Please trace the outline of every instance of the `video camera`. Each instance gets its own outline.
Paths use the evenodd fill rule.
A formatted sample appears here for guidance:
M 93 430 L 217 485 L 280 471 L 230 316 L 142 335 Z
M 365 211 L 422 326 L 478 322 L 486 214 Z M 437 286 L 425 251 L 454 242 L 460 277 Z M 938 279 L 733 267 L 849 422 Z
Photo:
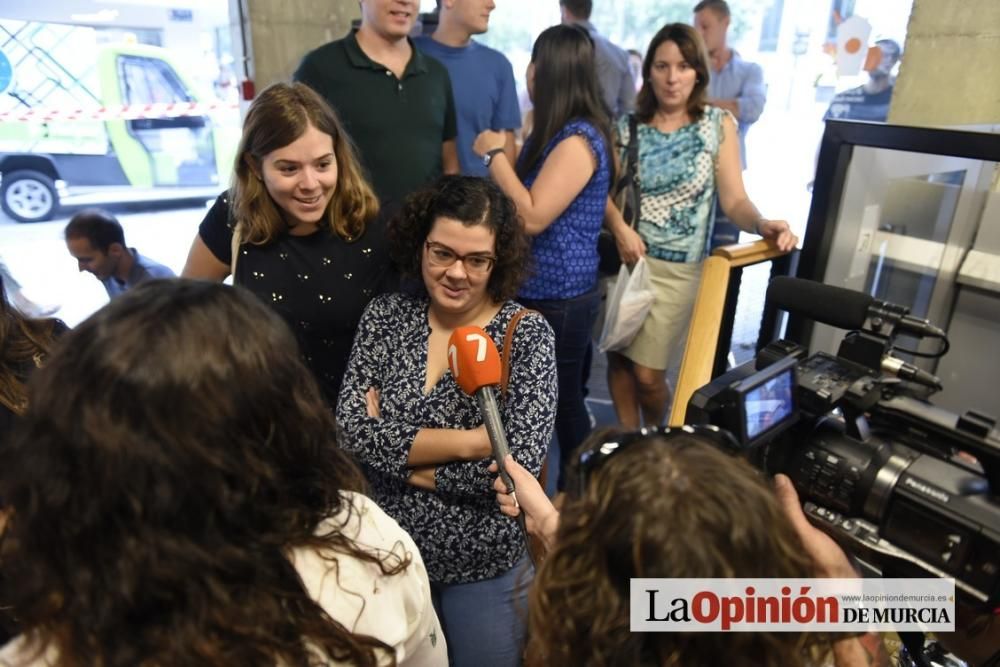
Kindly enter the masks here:
M 907 309 L 853 291 L 792 278 L 774 278 L 766 298 L 779 307 L 849 331 L 835 356 L 820 352 L 809 356 L 802 346 L 781 339 L 765 347 L 754 360 L 727 372 L 693 394 L 686 416 L 689 423 L 709 423 L 731 430 L 753 463 L 769 474 L 788 474 L 804 502 L 805 515 L 861 561 L 885 577 L 929 576 L 954 578 L 959 595 L 978 608 L 996 611 L 1000 606 L 1000 434 L 994 419 L 971 410 L 960 416 L 929 404 L 923 395 L 941 388 L 936 377 L 891 355 L 898 333 L 941 339 L 943 356 L 948 347 L 945 333 L 927 322 L 910 316 Z

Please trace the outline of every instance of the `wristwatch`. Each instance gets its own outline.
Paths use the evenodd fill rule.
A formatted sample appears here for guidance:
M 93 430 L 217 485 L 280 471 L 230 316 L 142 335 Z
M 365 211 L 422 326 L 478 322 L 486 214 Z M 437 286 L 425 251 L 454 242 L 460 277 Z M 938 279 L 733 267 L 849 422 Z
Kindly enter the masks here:
M 495 148 L 486 152 L 483 157 L 483 162 L 484 166 L 489 167 L 495 155 L 504 152 L 504 148 Z

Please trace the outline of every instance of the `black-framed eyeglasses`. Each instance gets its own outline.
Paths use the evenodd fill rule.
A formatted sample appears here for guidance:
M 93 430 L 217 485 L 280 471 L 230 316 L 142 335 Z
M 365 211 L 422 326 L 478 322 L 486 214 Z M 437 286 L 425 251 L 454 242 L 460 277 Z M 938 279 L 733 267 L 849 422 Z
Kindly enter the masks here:
M 460 255 L 446 245 L 432 241 L 426 241 L 425 245 L 428 255 L 428 259 L 431 265 L 443 268 L 451 267 L 456 261 L 461 261 L 465 269 L 470 273 L 483 274 L 491 271 L 497 259 L 490 255 L 477 253 L 464 255 Z
M 700 436 L 710 441 L 718 448 L 729 453 L 737 453 L 742 450 L 735 437 L 728 431 L 713 425 L 696 424 L 677 427 L 645 427 L 640 430 L 610 435 L 608 439 L 580 453 L 577 458 L 575 496 L 581 496 L 591 475 L 610 458 L 639 441 L 654 436 L 658 436 L 668 441 L 682 435 Z

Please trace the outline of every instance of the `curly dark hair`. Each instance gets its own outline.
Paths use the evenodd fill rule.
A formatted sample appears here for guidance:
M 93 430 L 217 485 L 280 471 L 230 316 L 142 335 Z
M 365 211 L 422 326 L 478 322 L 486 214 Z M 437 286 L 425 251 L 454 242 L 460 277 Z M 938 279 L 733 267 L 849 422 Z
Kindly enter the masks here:
M 501 302 L 516 296 L 530 269 L 531 256 L 528 238 L 514 204 L 498 186 L 488 179 L 469 176 L 445 175 L 431 185 L 409 196 L 400 212 L 390 223 L 387 231 L 390 247 L 390 255 L 402 276 L 419 280 L 424 253 L 424 244 L 435 222 L 442 217 L 458 220 L 467 226 L 487 225 L 494 232 L 496 261 L 487 285 L 487 292 L 494 301 Z
M 4 602 L 11 605 L 32 646 L 57 649 L 59 666 L 209 665 L 316 665 L 331 661 L 370 666 L 392 648 L 372 637 L 356 635 L 332 618 L 311 598 L 287 554 L 296 547 L 318 548 L 334 567 L 338 553 L 376 564 L 385 575 L 406 569 L 411 557 L 368 551 L 352 541 L 329 518 L 343 511 L 350 517 L 353 505 L 340 491 L 364 489 L 361 472 L 336 445 L 334 422 L 311 375 L 300 360 L 296 340 L 280 318 L 247 291 L 205 281 L 150 281 L 132 289 L 77 327 L 29 383 L 29 402 L 21 427 L 0 452 L 0 495 L 14 512 L 0 543 L 5 580 Z
M 568 497 L 561 512 L 555 544 L 538 571 L 530 596 L 528 664 L 606 666 L 652 664 L 665 666 L 726 664 L 741 667 L 803 665 L 806 657 L 807 637 L 799 633 L 632 633 L 629 629 L 630 605 L 628 584 L 631 578 L 812 577 L 814 568 L 793 528 L 761 474 L 744 461 L 721 452 L 700 435 L 672 435 L 640 438 L 605 461 L 591 476 L 580 497 Z M 593 433 L 579 450 L 583 453 L 623 434 L 607 428 Z

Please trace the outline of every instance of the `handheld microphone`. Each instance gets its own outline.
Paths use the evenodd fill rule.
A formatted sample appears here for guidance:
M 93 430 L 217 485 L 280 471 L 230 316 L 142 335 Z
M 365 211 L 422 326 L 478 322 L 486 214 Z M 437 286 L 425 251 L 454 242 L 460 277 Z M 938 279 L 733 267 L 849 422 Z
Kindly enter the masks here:
M 494 459 L 497 463 L 500 476 L 516 503 L 515 484 L 503 465 L 509 452 L 509 446 L 503 427 L 494 387 L 501 383 L 502 370 L 499 352 L 493 340 L 482 328 L 475 326 L 464 326 L 454 330 L 448 342 L 448 361 L 453 377 L 464 392 L 477 398 L 491 446 Z M 527 545 L 528 537 L 523 511 L 517 517 Z
M 808 280 L 779 276 L 772 280 L 767 289 L 766 300 L 782 309 L 837 328 L 855 330 L 864 328 L 867 321 L 879 328 L 887 324 L 891 328 L 920 337 L 946 338 L 945 332 L 924 319 L 911 316 L 907 307 L 881 301 L 863 293 Z

